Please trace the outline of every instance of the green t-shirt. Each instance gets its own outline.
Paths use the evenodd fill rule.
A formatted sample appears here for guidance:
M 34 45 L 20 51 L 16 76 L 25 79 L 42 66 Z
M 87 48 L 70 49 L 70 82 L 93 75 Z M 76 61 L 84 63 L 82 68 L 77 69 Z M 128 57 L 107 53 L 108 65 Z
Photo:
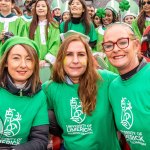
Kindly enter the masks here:
M 30 97 L 22 96 L 22 97 L 14 95 L 10 93 L 6 90 L 2 88 L 0 88 L 0 118 L 1 116 L 0 123 L 2 118 L 2 120 L 4 125 L 0 127 L 2 127 L 0 132 L 1 134 L 3 128 L 3 135 L 0 139 L 0 143 L 3 143 L 13 145 L 17 145 L 25 143 L 28 141 L 28 137 L 30 133 L 30 129 L 35 126 L 46 125 L 44 124 L 49 124 L 48 117 L 47 107 L 46 98 L 45 94 L 41 91 L 32 97 Z
M 150 126 L 149 128 L 150 122 L 150 99 L 149 101 L 150 95 L 150 64 L 145 65 L 142 69 L 129 79 L 127 80 L 121 80 L 121 77 L 118 77 L 111 83 L 109 91 L 110 99 L 114 113 L 115 117 L 115 119 L 118 130 L 122 132 L 122 133 L 125 137 L 131 149 L 132 150 L 149 150 L 150 148 Z
M 120 150 L 120 147 L 118 142 L 115 128 L 114 123 L 112 110 L 108 99 L 108 88 L 110 83 L 116 76 L 115 74 L 111 73 L 108 71 L 100 71 L 101 77 L 102 75 L 103 80 L 99 81 L 98 84 L 98 89 L 96 107 L 91 116 L 89 116 L 83 113 L 82 110 L 81 102 L 78 96 L 78 84 L 72 84 L 72 85 L 65 83 L 48 82 L 43 85 L 43 89 L 45 92 L 48 98 L 48 108 L 50 109 L 54 109 L 56 117 L 57 120 L 60 126 L 63 130 L 63 134 L 62 136 L 64 140 L 64 145 L 65 149 L 70 150 L 77 150 L 75 149 L 82 150 Z
M 70 21 L 68 24 L 68 30 L 72 30 L 85 34 L 85 27 L 82 23 L 76 24 L 75 24 Z M 96 41 L 97 39 L 97 35 L 95 29 L 95 28 L 92 22 L 90 24 L 90 31 L 87 36 L 91 37 L 90 38 L 90 42 Z M 64 33 L 64 30 L 65 22 L 62 22 L 60 25 L 60 32 L 63 33 Z

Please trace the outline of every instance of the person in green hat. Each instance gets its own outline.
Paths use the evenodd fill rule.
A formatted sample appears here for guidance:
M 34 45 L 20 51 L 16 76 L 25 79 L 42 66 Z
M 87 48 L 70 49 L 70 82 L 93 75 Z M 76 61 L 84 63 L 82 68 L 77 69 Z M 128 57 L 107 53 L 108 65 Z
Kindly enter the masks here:
M 39 75 L 39 58 L 38 60 L 39 51 L 38 47 L 35 42 L 29 39 L 24 37 L 14 36 L 6 41 L 2 46 L 0 56 L 1 56 L 0 69 L 0 106 L 2 106 L 0 109 L 0 149 L 30 150 L 33 149 L 40 150 L 44 150 L 47 148 L 48 138 L 48 129 L 49 131 L 48 124 L 49 124 L 48 117 L 46 97 L 41 89 L 41 85 Z
M 107 26 L 117 21 L 118 21 L 119 4 L 117 1 L 116 1 L 113 0 L 109 1 L 104 9 L 105 11 L 105 16 L 103 18 L 100 16 L 99 15 L 101 22 L 102 25 L 97 28 L 96 30 L 98 39 L 97 41 L 96 50 L 95 48 L 96 55 L 100 55 L 100 57 L 102 57 L 102 60 L 103 58 L 108 66 L 108 68 L 107 69 L 113 72 L 118 73 L 117 69 L 111 65 L 106 56 L 103 52 L 103 47 L 102 49 L 101 43 L 103 42 L 103 38 L 105 30 L 106 30 Z M 97 15 L 99 14 L 97 13 L 96 13 Z

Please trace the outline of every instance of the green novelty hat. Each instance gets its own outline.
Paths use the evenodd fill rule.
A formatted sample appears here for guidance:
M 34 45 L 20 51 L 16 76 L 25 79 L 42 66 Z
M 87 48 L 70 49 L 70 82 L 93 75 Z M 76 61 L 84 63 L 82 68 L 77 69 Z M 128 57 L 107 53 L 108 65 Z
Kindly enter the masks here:
M 130 5 L 130 9 L 129 7 L 128 11 L 121 12 L 122 19 L 123 19 L 127 16 L 131 15 L 132 16 L 137 17 L 139 13 L 139 7 L 135 1 L 131 0 L 127 0 L 129 3 Z
M 15 45 L 21 44 L 25 44 L 30 46 L 36 51 L 38 56 L 39 56 L 39 49 L 36 43 L 32 40 L 26 37 L 14 36 L 12 37 L 7 40 L 6 41 L 2 46 L 1 48 L 0 55 L 1 56 L 12 47 Z
M 110 0 L 106 5 L 105 9 L 109 9 L 114 12 L 116 16 L 118 15 L 119 11 L 119 3 L 115 0 Z

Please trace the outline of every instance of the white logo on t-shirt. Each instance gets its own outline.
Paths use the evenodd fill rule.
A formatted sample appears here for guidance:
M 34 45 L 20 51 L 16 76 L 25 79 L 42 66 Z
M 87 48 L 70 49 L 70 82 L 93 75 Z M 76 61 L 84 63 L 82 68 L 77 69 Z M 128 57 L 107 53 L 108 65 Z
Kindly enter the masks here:
M 127 101 L 127 98 L 122 98 L 121 103 L 122 112 L 121 115 L 121 123 L 126 129 L 130 129 L 132 127 L 134 118 L 133 117 L 132 108 L 131 103 L 128 99 Z
M 77 98 L 72 98 L 70 102 L 71 108 L 71 120 L 72 120 L 77 123 L 82 123 L 85 119 L 86 115 L 83 113 L 82 109 L 81 102 L 76 101 L 79 99 Z
M 4 130 L 4 135 L 7 137 L 12 137 L 16 135 L 20 130 L 20 124 L 21 116 L 18 112 L 17 113 L 15 109 L 10 109 L 10 108 L 7 110 L 6 111 L 4 125 L 5 129 Z

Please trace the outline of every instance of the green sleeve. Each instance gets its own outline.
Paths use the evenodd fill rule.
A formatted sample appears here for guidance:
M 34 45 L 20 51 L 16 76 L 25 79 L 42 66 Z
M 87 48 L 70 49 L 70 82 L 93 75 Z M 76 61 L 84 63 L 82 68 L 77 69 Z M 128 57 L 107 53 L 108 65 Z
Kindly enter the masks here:
M 25 23 L 21 17 L 20 16 L 17 20 L 18 24 L 17 22 L 17 27 L 18 31 L 17 29 L 17 35 L 21 36 L 21 34 L 23 26 Z
M 29 30 L 30 22 L 26 22 L 26 24 L 25 22 L 22 28 L 21 35 L 21 36 L 25 37 L 29 37 Z
M 56 56 L 60 46 L 61 41 L 60 40 L 60 33 L 59 28 L 55 27 L 52 25 L 50 25 L 48 35 L 48 52 L 55 56 Z
M 107 70 L 99 70 L 98 72 L 101 76 L 103 80 L 107 80 L 109 84 L 119 75 L 117 74 Z
M 139 40 L 141 40 L 142 36 L 140 32 L 137 24 L 137 20 L 134 20 L 132 23 L 132 27 L 136 36 L 137 36 Z
M 90 31 L 88 35 L 90 38 L 90 42 L 96 41 L 97 39 L 97 34 L 95 30 L 95 28 L 92 22 L 90 24 Z
M 65 22 L 62 22 L 59 27 L 60 29 L 60 33 L 64 33 L 64 28 Z

